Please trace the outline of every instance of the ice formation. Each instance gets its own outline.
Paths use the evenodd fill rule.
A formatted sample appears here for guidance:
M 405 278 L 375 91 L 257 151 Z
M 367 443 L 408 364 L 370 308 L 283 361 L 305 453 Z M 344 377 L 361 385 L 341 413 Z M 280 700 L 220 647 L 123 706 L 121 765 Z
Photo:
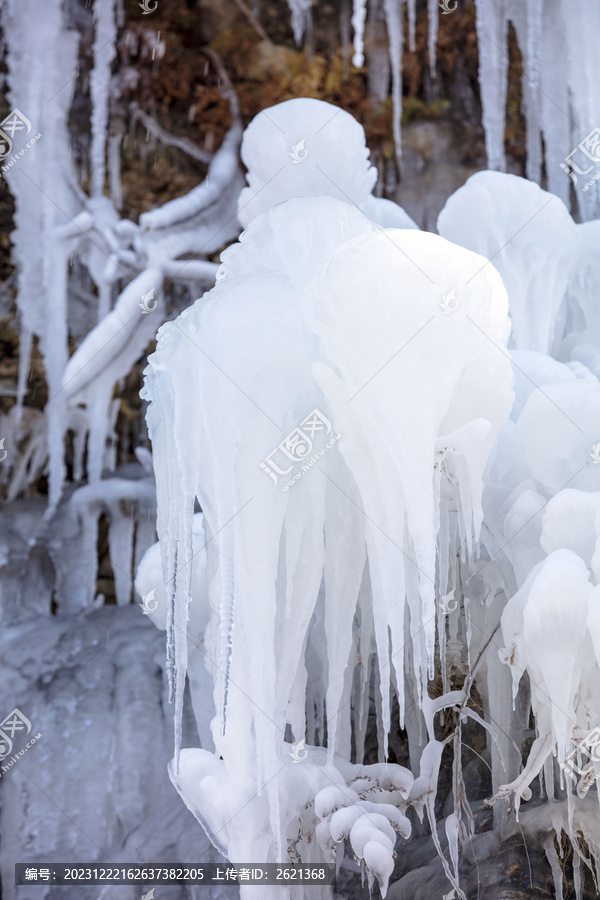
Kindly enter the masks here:
M 523 99 L 527 123 L 528 177 L 539 182 L 542 168 L 542 138 L 544 143 L 545 165 L 549 189 L 566 202 L 571 182 L 567 176 L 570 170 L 574 177 L 577 208 L 584 219 L 597 218 L 600 213 L 600 189 L 598 179 L 585 192 L 585 171 L 590 179 L 599 171 L 598 130 L 600 119 L 600 94 L 591 73 L 596 53 L 594 36 L 600 28 L 600 10 L 593 0 L 587 0 L 574 4 L 566 0 L 476 0 L 482 105 L 489 168 L 505 170 L 504 133 L 508 63 L 507 41 L 509 21 L 514 25 L 523 62 Z
M 436 587 L 445 594 L 450 556 L 469 552 L 481 526 L 482 476 L 489 452 L 512 404 L 510 364 L 502 349 L 508 337 L 507 297 L 496 271 L 480 256 L 417 230 L 380 230 L 349 205 L 333 198 L 298 198 L 259 214 L 225 258 L 215 289 L 175 322 L 162 327 L 146 376 L 149 428 L 153 444 L 159 508 L 158 528 L 171 604 L 167 625 L 176 671 L 177 716 L 181 716 L 187 650 L 185 639 L 188 604 L 194 601 L 189 576 L 194 496 L 199 498 L 207 526 L 211 601 L 210 658 L 217 663 L 215 701 L 219 713 L 212 730 L 218 757 L 187 749 L 176 757 L 172 777 L 186 802 L 211 833 L 216 845 L 233 858 L 245 855 L 249 816 L 269 858 L 279 858 L 288 827 L 308 800 L 293 770 L 274 781 L 289 752 L 284 737 L 287 723 L 296 742 L 305 739 L 306 690 L 317 676 L 309 663 L 317 614 L 322 619 L 329 663 L 310 690 L 327 702 L 328 765 L 304 763 L 300 774 L 315 788 L 336 776 L 335 754 L 349 751 L 351 682 L 347 668 L 357 641 L 367 655 L 376 648 L 381 672 L 381 718 L 385 759 L 392 682 L 403 714 L 405 699 L 405 626 L 411 630 L 413 664 L 407 689 L 423 699 L 434 664 Z M 323 457 L 323 470 L 289 477 L 272 448 L 283 447 L 288 433 L 305 442 L 287 460 L 310 457 L 309 435 Z M 383 889 L 390 872 L 380 853 L 355 837 L 379 878 Z M 444 546 L 440 560 L 435 550 L 440 530 L 451 531 L 457 547 Z M 438 773 L 434 763 L 423 783 L 428 797 Z M 443 301 L 452 291 L 458 307 L 448 317 Z M 243 796 L 249 808 L 225 826 Z M 266 796 L 252 804 L 251 797 L 263 784 Z M 352 626 L 357 608 L 361 610 L 361 627 Z M 405 436 L 405 422 L 414 430 L 411 442 Z
M 438 219 L 438 232 L 444 237 L 483 255 L 492 262 L 501 275 L 510 298 L 512 327 L 511 344 L 519 349 L 548 353 L 557 349 L 557 325 L 562 325 L 561 316 L 572 258 L 576 248 L 576 230 L 574 222 L 564 204 L 558 197 L 519 177 L 486 171 L 475 174 L 449 198 Z
M 353 204 L 375 222 L 385 228 L 418 228 L 401 207 L 391 201 L 374 197 L 371 193 L 377 177 L 376 169 L 369 165 L 364 129 L 349 113 L 326 102 L 307 98 L 296 98 L 262 111 L 253 120 L 244 133 L 241 151 L 242 159 L 248 170 L 248 184 L 239 196 L 238 218 L 244 228 L 260 213 L 287 199 L 305 196 L 331 196 Z
M 344 839 L 385 894 L 392 871 L 392 851 L 408 810 L 427 814 L 444 871 L 460 897 L 458 858 L 473 814 L 457 780 L 454 811 L 447 819 L 445 848 L 439 840 L 433 807 L 444 742 L 436 739 L 436 714 L 451 708 L 488 730 L 496 792 L 493 801 L 514 794 L 517 812 L 539 774 L 549 797 L 564 797 L 568 812 L 553 821 L 558 841 L 563 831 L 580 854 L 570 783 L 561 772 L 598 723 L 596 592 L 598 507 L 597 437 L 600 432 L 600 383 L 582 359 L 595 362 L 593 223 L 576 227 L 562 201 L 522 178 L 492 172 L 480 173 L 450 198 L 438 221 L 441 237 L 409 229 L 385 229 L 361 210 L 356 177 L 351 204 L 308 187 L 292 168 L 271 196 L 264 159 L 273 167 L 277 146 L 259 160 L 253 134 L 244 142 L 250 185 L 240 197 L 241 218 L 255 214 L 239 241 L 224 253 L 214 290 L 162 331 L 145 376 L 148 418 L 155 456 L 161 541 L 170 609 L 166 618 L 178 717 L 181 713 L 187 661 L 186 619 L 196 591 L 187 571 L 193 555 L 193 510 L 196 497 L 205 514 L 211 619 L 205 637 L 215 685 L 214 755 L 205 749 L 176 751 L 171 779 L 221 853 L 237 859 L 247 850 L 250 821 L 263 858 L 279 858 L 285 845 L 303 861 L 317 859 L 306 835 L 314 832 L 325 859 L 334 860 Z M 369 657 L 377 656 L 380 759 L 386 759 L 392 694 L 413 743 L 412 772 L 394 765 L 358 775 L 348 768 L 352 741 L 360 764 Z M 446 668 L 458 641 L 466 644 L 470 671 L 462 691 L 450 690 Z M 447 625 L 438 601 L 458 584 L 465 629 Z M 529 702 L 536 719 L 537 735 L 524 768 L 514 750 L 526 727 Z M 428 692 L 439 649 L 445 693 L 433 699 Z M 585 799 L 598 769 L 594 759 L 579 779 L 578 796 Z M 467 704 L 475 677 L 489 723 Z M 595 858 L 599 851 L 589 813 L 577 808 Z M 299 741 L 307 754 L 301 770 L 288 761 Z M 313 145 L 316 172 L 332 149 Z M 415 699 L 425 719 L 426 737 L 409 709 Z M 285 135 L 293 167 L 300 135 Z M 508 354 L 507 292 L 513 322 L 512 353 Z M 556 878 L 555 852 L 551 841 L 546 850 Z M 454 753 L 460 755 L 460 734 L 453 734 Z M 561 523 L 579 519 L 579 532 Z M 182 366 L 185 347 L 196 349 Z
M 509 56 L 508 51 L 509 24 L 513 24 L 523 62 L 522 91 L 524 112 L 527 124 L 527 177 L 537 183 L 541 182 L 543 163 L 549 190 L 567 203 L 573 182 L 576 208 L 585 221 L 600 216 L 600 94 L 593 74 L 596 58 L 596 36 L 600 29 L 600 10 L 594 0 L 583 0 L 575 4 L 568 0 L 476 0 L 479 76 L 488 166 L 490 170 L 507 171 L 504 145 Z M 393 126 L 397 158 L 401 159 L 402 62 L 405 0 L 385 0 L 384 9 L 388 32 L 390 64 L 392 72 Z M 364 36 L 367 0 L 353 0 L 354 66 L 362 66 L 364 62 Z M 440 2 L 428 0 L 429 37 L 428 42 L 431 71 L 435 78 L 435 58 Z M 415 0 L 407 0 L 410 45 L 412 50 L 416 13 Z M 455 0 L 446 12 L 457 10 Z
M 598 215 L 598 88 L 593 73 L 600 12 L 593 0 L 476 1 L 488 167 L 447 200 L 437 235 L 422 233 L 400 206 L 372 195 L 376 178 L 361 125 L 343 110 L 313 99 L 292 99 L 260 113 L 246 130 L 240 152 L 249 174 L 246 188 L 238 164 L 242 127 L 235 93 L 213 57 L 232 110 L 232 126 L 197 188 L 132 222 L 118 218 L 118 144 L 107 136 L 119 5 L 112 0 L 95 0 L 88 197 L 71 162 L 68 126 L 79 48 L 61 3 L 24 0 L 0 8 L 8 50 L 9 101 L 51 152 L 20 152 L 5 173 L 16 203 L 13 241 L 22 332 L 17 406 L 2 421 L 3 441 L 16 448 L 1 471 L 12 499 L 48 467 L 51 517 L 59 504 L 65 516 L 31 533 L 26 513 L 2 513 L 1 612 L 11 689 L 17 694 L 36 667 L 10 644 L 33 633 L 28 616 L 60 613 L 45 639 L 41 684 L 55 679 L 46 658 L 55 652 L 59 671 L 124 624 L 133 597 L 132 582 L 167 641 L 166 672 L 176 712 L 176 748 L 170 779 L 217 849 L 232 859 L 336 860 L 348 849 L 388 896 L 413 896 L 404 877 L 393 885 L 394 847 L 413 839 L 416 821 L 427 815 L 440 871 L 462 899 L 461 850 L 474 835 L 474 817 L 460 765 L 466 719 L 487 731 L 495 800 L 512 798 L 524 831 L 542 837 L 560 898 L 562 873 L 555 845 L 566 833 L 573 848 L 573 880 L 578 900 L 583 896 L 583 868 L 600 860 L 597 814 L 599 760 L 586 742 L 600 724 L 600 385 L 598 221 L 575 224 L 567 209 L 570 191 L 583 221 Z M 87 670 L 85 685 L 108 685 L 126 725 L 111 743 L 104 707 L 92 730 L 122 767 L 103 804 L 104 833 L 96 812 L 86 827 L 142 854 L 141 843 L 124 838 L 144 815 L 155 824 L 166 810 L 179 848 L 191 826 L 169 803 L 164 774 L 169 724 L 138 656 L 161 658 L 147 630 L 135 625 L 139 649 L 118 640 L 104 668 Z M 145 376 L 156 483 L 147 471 L 116 469 L 114 387 L 126 377 L 170 315 L 169 284 L 184 284 L 197 293 L 217 280 L 215 288 L 163 328 Z M 508 22 L 513 22 L 523 60 L 523 98 L 528 127 L 527 180 L 503 174 Z M 400 158 L 404 3 L 386 0 L 396 151 Z M 106 518 L 118 610 L 103 609 L 97 590 L 97 542 L 101 517 Z M 51 399 L 43 413 L 23 406 L 33 339 L 39 340 Z M 133 767 L 128 760 L 132 671 L 143 689 L 132 705 L 153 732 Z M 435 802 L 443 750 L 454 752 L 451 806 L 437 824 Z M 70 308 L 76 260 L 93 282 L 92 319 Z M 388 763 L 388 734 L 402 725 L 410 738 L 410 766 Z M 380 762 L 362 765 L 373 691 Z M 366 0 L 354 0 L 355 66 L 363 63 Z M 5 806 L 21 829 L 30 798 L 9 787 Z M 67 431 L 74 437 L 74 486 L 66 487 L 62 444 Z M 307 3 L 290 0 L 296 41 L 309 23 Z M 429 52 L 434 73 L 438 3 L 428 0 Z M 186 675 L 196 724 L 184 750 Z M 524 766 L 520 754 L 532 710 L 537 728 Z M 237 237 L 240 223 L 246 229 L 218 266 L 205 258 Z M 161 785 L 157 797 L 145 796 L 141 768 Z M 417 4 L 407 2 L 409 45 L 414 43 Z M 1 867 L 13 852 L 3 814 Z M 507 824 L 507 812 L 495 801 L 494 825 Z M 64 710 L 83 718 L 74 692 Z M 68 828 L 60 840 L 85 852 Z M 33 675 L 26 698 L 41 705 Z M 41 829 L 45 811 L 34 802 L 34 819 Z M 475 685 L 484 711 L 469 704 Z M 457 724 L 442 740 L 440 722 Z M 83 737 L 77 751 L 90 759 Z

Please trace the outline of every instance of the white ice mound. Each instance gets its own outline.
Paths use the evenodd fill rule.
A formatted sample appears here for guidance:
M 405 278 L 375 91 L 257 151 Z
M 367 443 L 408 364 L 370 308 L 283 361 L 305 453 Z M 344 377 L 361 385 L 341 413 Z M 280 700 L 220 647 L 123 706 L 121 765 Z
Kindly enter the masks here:
M 244 132 L 241 151 L 242 160 L 247 168 L 248 187 L 242 190 L 238 204 L 238 219 L 245 228 L 258 214 L 289 198 L 328 195 L 352 204 L 383 227 L 418 228 L 416 224 L 397 204 L 372 197 L 371 193 L 377 178 L 377 170 L 369 164 L 364 129 L 348 112 L 323 101 L 306 98 L 294 98 L 259 112 Z
M 501 275 L 508 293 L 512 328 L 511 343 L 518 349 L 548 353 L 560 334 L 556 334 L 566 290 L 575 247 L 576 227 L 564 203 L 532 182 L 517 176 L 484 170 L 474 175 L 448 199 L 438 219 L 438 232 L 444 237 L 479 253 L 491 261 Z
M 566 489 L 550 499 L 544 512 L 540 542 L 547 554 L 562 548 L 571 550 L 584 560 L 587 566 L 592 569 L 598 539 L 600 535 L 600 493 Z M 600 581 L 597 569 L 595 573 L 596 580 Z
M 205 519 L 211 616 L 207 651 L 214 662 L 216 718 L 212 729 L 220 765 L 204 754 L 194 756 L 214 800 L 203 805 L 196 789 L 189 805 L 232 858 L 244 858 L 244 820 L 225 828 L 230 815 L 219 800 L 231 794 L 239 805 L 266 787 L 248 814 L 269 858 L 280 858 L 304 780 L 318 790 L 323 786 L 318 753 L 295 767 L 284 735 L 288 726 L 295 742 L 311 741 L 305 729 L 307 696 L 327 708 L 328 766 L 336 753 L 350 756 L 351 699 L 356 709 L 368 684 L 356 648 L 369 655 L 374 640 L 381 669 L 383 735 L 390 729 L 392 683 L 403 710 L 405 665 L 415 691 L 422 693 L 433 665 L 439 525 L 453 518 L 451 556 L 467 552 L 481 525 L 482 473 L 495 436 L 507 418 L 512 401 L 506 293 L 498 273 L 484 259 L 437 236 L 413 230 L 375 231 L 367 219 L 362 227 L 355 208 L 332 198 L 294 199 L 262 214 L 226 255 L 220 279 L 212 291 L 160 331 L 156 353 L 150 357 L 145 384 L 159 507 L 158 528 L 170 605 L 168 624 L 169 653 L 175 652 L 177 715 L 180 719 L 187 660 L 187 613 L 195 591 L 192 578 L 194 498 L 199 500 Z M 184 796 L 189 789 L 183 755 L 172 776 Z M 373 847 L 373 870 L 385 884 L 388 865 Z M 290 790 L 283 794 L 277 774 L 285 761 Z M 409 621 L 414 643 L 405 661 L 405 619 Z
M 525 768 L 514 782 L 500 787 L 498 797 L 514 791 L 517 809 L 521 798 L 530 799 L 529 785 L 554 749 L 560 763 L 564 763 L 571 741 L 579 740 L 600 724 L 600 672 L 593 648 L 598 638 L 598 588 L 591 583 L 587 566 L 577 554 L 568 549 L 558 549 L 550 553 L 547 558 L 533 569 L 522 588 L 511 599 L 503 612 L 501 621 L 505 647 L 501 652 L 501 658 L 510 665 L 513 676 L 513 697 L 523 673 L 527 670 L 531 687 L 532 707 L 537 720 L 538 736 L 531 749 Z M 554 515 L 545 524 L 547 542 Z
M 573 379 L 547 384 L 533 391 L 526 403 L 518 420 L 528 469 L 537 482 L 553 493 L 567 487 L 593 491 L 600 490 L 600 384 L 597 380 Z

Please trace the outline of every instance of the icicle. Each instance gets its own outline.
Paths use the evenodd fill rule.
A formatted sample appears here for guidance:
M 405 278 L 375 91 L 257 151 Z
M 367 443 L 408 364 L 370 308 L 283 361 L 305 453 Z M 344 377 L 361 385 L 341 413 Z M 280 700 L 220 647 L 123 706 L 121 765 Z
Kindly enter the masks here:
M 527 55 L 524 76 L 526 83 L 524 90 L 524 95 L 526 99 L 527 129 L 527 176 L 539 184 L 542 178 L 542 147 L 539 116 L 540 108 L 540 74 L 542 42 L 543 8 L 544 4 L 543 0 L 530 0 L 527 4 Z
M 108 149 L 109 182 L 110 186 L 110 197 L 115 209 L 120 211 L 123 201 L 121 182 L 120 164 L 121 144 L 122 134 L 118 133 L 113 135 L 109 138 Z
M 566 33 L 567 53 L 563 65 L 563 78 L 567 82 L 570 105 L 563 110 L 571 114 L 571 128 L 570 144 L 564 155 L 569 158 L 582 172 L 588 170 L 588 175 L 577 175 L 578 182 L 575 186 L 575 195 L 580 214 L 583 220 L 600 218 L 600 181 L 597 177 L 599 169 L 597 137 L 600 120 L 600 96 L 597 79 L 592 75 L 597 56 L 597 42 L 596 37 L 600 30 L 600 6 L 589 0 L 581 4 L 573 4 L 565 0 L 560 0 L 563 27 Z M 550 114 L 558 118 L 558 111 Z
M 504 144 L 505 116 L 508 64 L 507 42 L 508 24 L 505 9 L 505 0 L 477 0 L 476 6 L 479 55 L 479 73 L 480 89 L 483 111 L 483 123 L 485 131 L 488 169 L 504 171 L 506 167 Z
M 354 48 L 353 65 L 357 68 L 361 68 L 364 64 L 364 30 L 366 18 L 367 4 L 367 0 L 353 0 L 353 13 L 351 22 L 354 33 Z
M 50 463 L 50 503 L 47 514 L 51 515 L 61 495 L 64 474 L 63 438 L 66 421 L 65 397 L 59 393 L 67 356 L 66 277 L 71 248 L 54 236 L 53 230 L 73 220 L 80 211 L 82 202 L 69 157 L 70 142 L 67 121 L 73 96 L 79 37 L 78 31 L 64 29 L 62 2 L 49 0 L 41 7 L 32 0 L 24 0 L 16 7 L 2 6 L 2 22 L 8 53 L 10 105 L 15 109 L 21 126 L 14 135 L 15 151 L 20 148 L 23 152 L 5 174 L 16 202 L 15 229 L 12 233 L 13 255 L 18 271 L 17 305 L 24 330 L 19 379 L 19 397 L 23 397 L 32 334 L 39 338 L 43 357 L 50 400 L 46 409 Z M 40 141 L 24 150 L 24 138 L 39 135 Z
M 439 0 L 428 0 L 428 48 L 430 67 L 430 71 L 432 78 L 436 78 L 436 55 L 438 28 L 439 10 Z
M 301 46 L 303 37 L 311 18 L 312 4 L 311 0 L 287 0 L 291 12 L 292 26 L 295 41 L 297 46 Z
M 386 23 L 388 31 L 390 63 L 392 75 L 393 127 L 396 161 L 401 172 L 401 166 L 402 149 L 401 142 L 402 92 L 402 62 L 404 37 L 403 32 L 403 0 L 384 0 L 384 7 Z
M 23 407 L 23 402 L 28 389 L 28 379 L 30 371 L 32 343 L 33 336 L 31 331 L 23 321 L 21 328 L 19 339 L 19 364 L 17 390 L 17 411 L 16 428 L 20 425 Z
M 409 37 L 409 48 L 410 52 L 415 52 L 415 38 L 416 16 L 416 0 L 407 0 L 408 6 Z
M 105 152 L 108 128 L 109 101 L 111 73 L 111 64 L 116 54 L 116 45 L 115 0 L 94 0 L 94 66 L 90 76 L 90 90 L 92 105 L 92 138 L 90 154 L 91 170 L 91 196 L 100 196 L 104 193 L 105 170 Z
M 565 71 L 569 52 L 567 46 L 567 35 L 560 8 L 556 8 L 553 14 L 544 14 L 542 23 L 543 33 L 540 64 L 541 70 L 540 115 L 541 126 L 544 138 L 545 166 L 549 191 L 555 194 L 568 205 L 571 182 L 567 174 L 561 167 L 561 163 L 565 166 L 565 159 L 577 144 L 571 140 L 571 100 L 569 88 L 569 79 Z M 576 10 L 569 10 L 570 17 Z M 562 65 L 557 64 L 559 60 L 563 61 Z
M 526 167 L 527 177 L 539 184 L 541 180 L 542 153 L 539 114 L 540 110 L 540 64 L 543 0 L 529 0 L 525 5 L 512 10 L 511 17 L 514 23 L 523 60 L 522 92 L 527 128 L 527 152 Z

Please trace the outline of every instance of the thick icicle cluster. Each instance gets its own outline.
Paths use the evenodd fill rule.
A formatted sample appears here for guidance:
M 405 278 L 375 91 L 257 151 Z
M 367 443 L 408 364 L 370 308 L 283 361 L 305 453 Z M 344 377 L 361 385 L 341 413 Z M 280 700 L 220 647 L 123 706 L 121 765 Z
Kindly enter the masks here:
M 437 222 L 440 233 L 483 253 L 495 262 L 507 287 L 514 328 L 512 338 L 516 396 L 509 423 L 500 433 L 485 506 L 486 530 L 481 538 L 488 560 L 475 566 L 466 587 L 473 630 L 472 650 L 499 624 L 501 633 L 489 649 L 487 684 L 477 681 L 488 706 L 490 719 L 502 729 L 498 737 L 504 760 L 493 753 L 493 768 L 499 787 L 496 798 L 514 794 L 516 808 L 532 797 L 532 782 L 540 774 L 548 799 L 567 798 L 565 815 L 559 805 L 551 823 L 560 844 L 563 829 L 574 846 L 576 894 L 582 896 L 580 833 L 598 862 L 600 843 L 593 806 L 575 808 L 574 785 L 581 800 L 600 776 L 600 765 L 594 739 L 600 726 L 599 607 L 598 582 L 600 467 L 600 339 L 596 317 L 600 283 L 597 260 L 597 221 L 575 226 L 560 199 L 515 176 L 484 172 L 472 177 L 447 203 Z M 529 704 L 535 715 L 537 733 L 524 769 L 509 744 L 526 728 Z M 546 848 L 556 881 L 557 896 L 562 896 L 561 875 L 552 838 Z M 496 652 L 511 672 L 512 686 L 493 658 Z
M 351 706 L 365 708 L 371 654 L 376 653 L 381 681 L 379 705 L 384 760 L 391 721 L 391 688 L 397 694 L 403 719 L 406 696 L 426 700 L 427 678 L 433 675 L 438 594 L 445 594 L 451 557 L 471 553 L 481 525 L 483 470 L 512 402 L 510 362 L 504 349 L 509 333 L 506 292 L 495 269 L 483 257 L 419 230 L 382 229 L 363 212 L 368 196 L 358 194 L 365 160 L 363 131 L 344 114 L 317 102 L 297 99 L 260 115 L 243 142 L 250 187 L 239 197 L 242 216 L 258 203 L 285 201 L 257 215 L 236 245 L 225 252 L 216 287 L 174 322 L 160 328 L 157 352 L 150 357 L 145 389 L 158 495 L 158 526 L 168 599 L 167 624 L 170 657 L 174 660 L 177 715 L 180 720 L 186 671 L 188 609 L 195 601 L 191 572 L 194 500 L 197 496 L 205 516 L 211 617 L 207 640 L 218 714 L 212 728 L 217 755 L 187 749 L 176 755 L 173 779 L 187 804 L 232 858 L 243 858 L 251 820 L 255 850 L 279 860 L 290 823 L 330 780 L 339 783 L 336 755 L 350 759 Z M 307 158 L 299 163 L 282 139 L 269 151 L 267 162 L 284 170 L 264 188 L 265 172 L 253 169 L 253 140 L 260 124 L 294 107 L 296 122 L 316 115 L 310 135 L 321 129 L 325 106 L 331 122 L 326 140 L 305 143 Z M 316 708 L 318 720 L 325 708 L 328 750 L 325 764 L 290 765 L 286 727 L 296 742 L 316 739 L 306 726 Z M 351 842 L 384 887 L 391 872 L 381 853 L 390 853 L 389 821 L 372 852 L 348 822 Z M 432 731 L 413 803 L 424 804 L 434 789 L 440 758 Z M 301 194 L 323 194 L 323 175 L 332 164 L 336 134 L 344 149 L 344 165 L 338 161 L 336 190 L 354 201 L 353 206 L 334 197 L 308 196 L 285 200 L 294 188 Z M 249 807 L 227 825 L 245 797 Z
M 573 181 L 578 210 L 584 219 L 596 218 L 600 213 L 600 182 L 598 178 L 586 189 L 586 184 L 600 172 L 600 92 L 592 73 L 596 57 L 596 36 L 600 28 L 600 8 L 591 0 L 572 3 L 568 0 L 476 0 L 480 69 L 480 81 L 489 168 L 505 170 L 504 133 L 508 63 L 507 39 L 509 22 L 513 24 L 523 59 L 523 96 L 527 127 L 527 177 L 540 183 L 542 171 L 542 139 L 544 147 L 545 168 L 549 189 L 566 203 Z
M 509 58 L 508 49 L 509 24 L 514 27 L 523 61 L 522 94 L 527 127 L 527 177 L 539 184 L 542 178 L 543 162 L 549 190 L 567 204 L 573 183 L 576 206 L 583 220 L 600 217 L 600 93 L 595 76 L 597 49 L 596 37 L 600 30 L 600 9 L 594 0 L 476 0 L 480 87 L 488 164 L 490 170 L 507 171 L 504 145 Z M 404 39 L 404 0 L 385 0 L 384 9 L 388 33 L 390 64 L 392 74 L 393 128 L 397 158 L 401 159 L 402 59 Z M 447 15 L 457 9 L 458 0 L 452 0 L 444 6 L 435 0 L 428 0 L 429 39 L 428 43 L 431 71 L 434 77 L 439 8 Z M 354 64 L 361 67 L 364 62 L 364 34 L 366 19 L 366 0 L 353 0 Z M 416 0 L 407 0 L 409 42 L 413 50 L 416 11 Z

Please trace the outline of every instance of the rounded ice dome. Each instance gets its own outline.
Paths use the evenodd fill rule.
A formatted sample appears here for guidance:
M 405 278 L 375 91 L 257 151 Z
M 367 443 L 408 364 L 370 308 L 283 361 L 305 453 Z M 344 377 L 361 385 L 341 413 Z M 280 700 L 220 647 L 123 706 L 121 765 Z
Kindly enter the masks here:
M 526 179 L 515 175 L 492 171 L 481 171 L 470 177 L 464 185 L 449 197 L 438 218 L 438 233 L 451 241 L 476 252 L 491 261 L 500 274 L 509 296 L 512 325 L 511 343 L 516 349 L 549 353 L 559 338 L 563 312 L 562 308 L 573 258 L 576 234 L 575 224 L 565 205 L 559 198 Z
M 238 202 L 238 219 L 244 228 L 259 214 L 286 200 L 302 197 L 330 196 L 355 205 L 370 218 L 385 227 L 417 228 L 412 219 L 398 205 L 370 196 L 377 178 L 377 170 L 371 165 L 363 127 L 351 114 L 326 102 L 308 98 L 295 98 L 261 111 L 252 121 L 244 133 L 241 149 L 241 157 L 247 169 L 248 186 L 242 190 Z

